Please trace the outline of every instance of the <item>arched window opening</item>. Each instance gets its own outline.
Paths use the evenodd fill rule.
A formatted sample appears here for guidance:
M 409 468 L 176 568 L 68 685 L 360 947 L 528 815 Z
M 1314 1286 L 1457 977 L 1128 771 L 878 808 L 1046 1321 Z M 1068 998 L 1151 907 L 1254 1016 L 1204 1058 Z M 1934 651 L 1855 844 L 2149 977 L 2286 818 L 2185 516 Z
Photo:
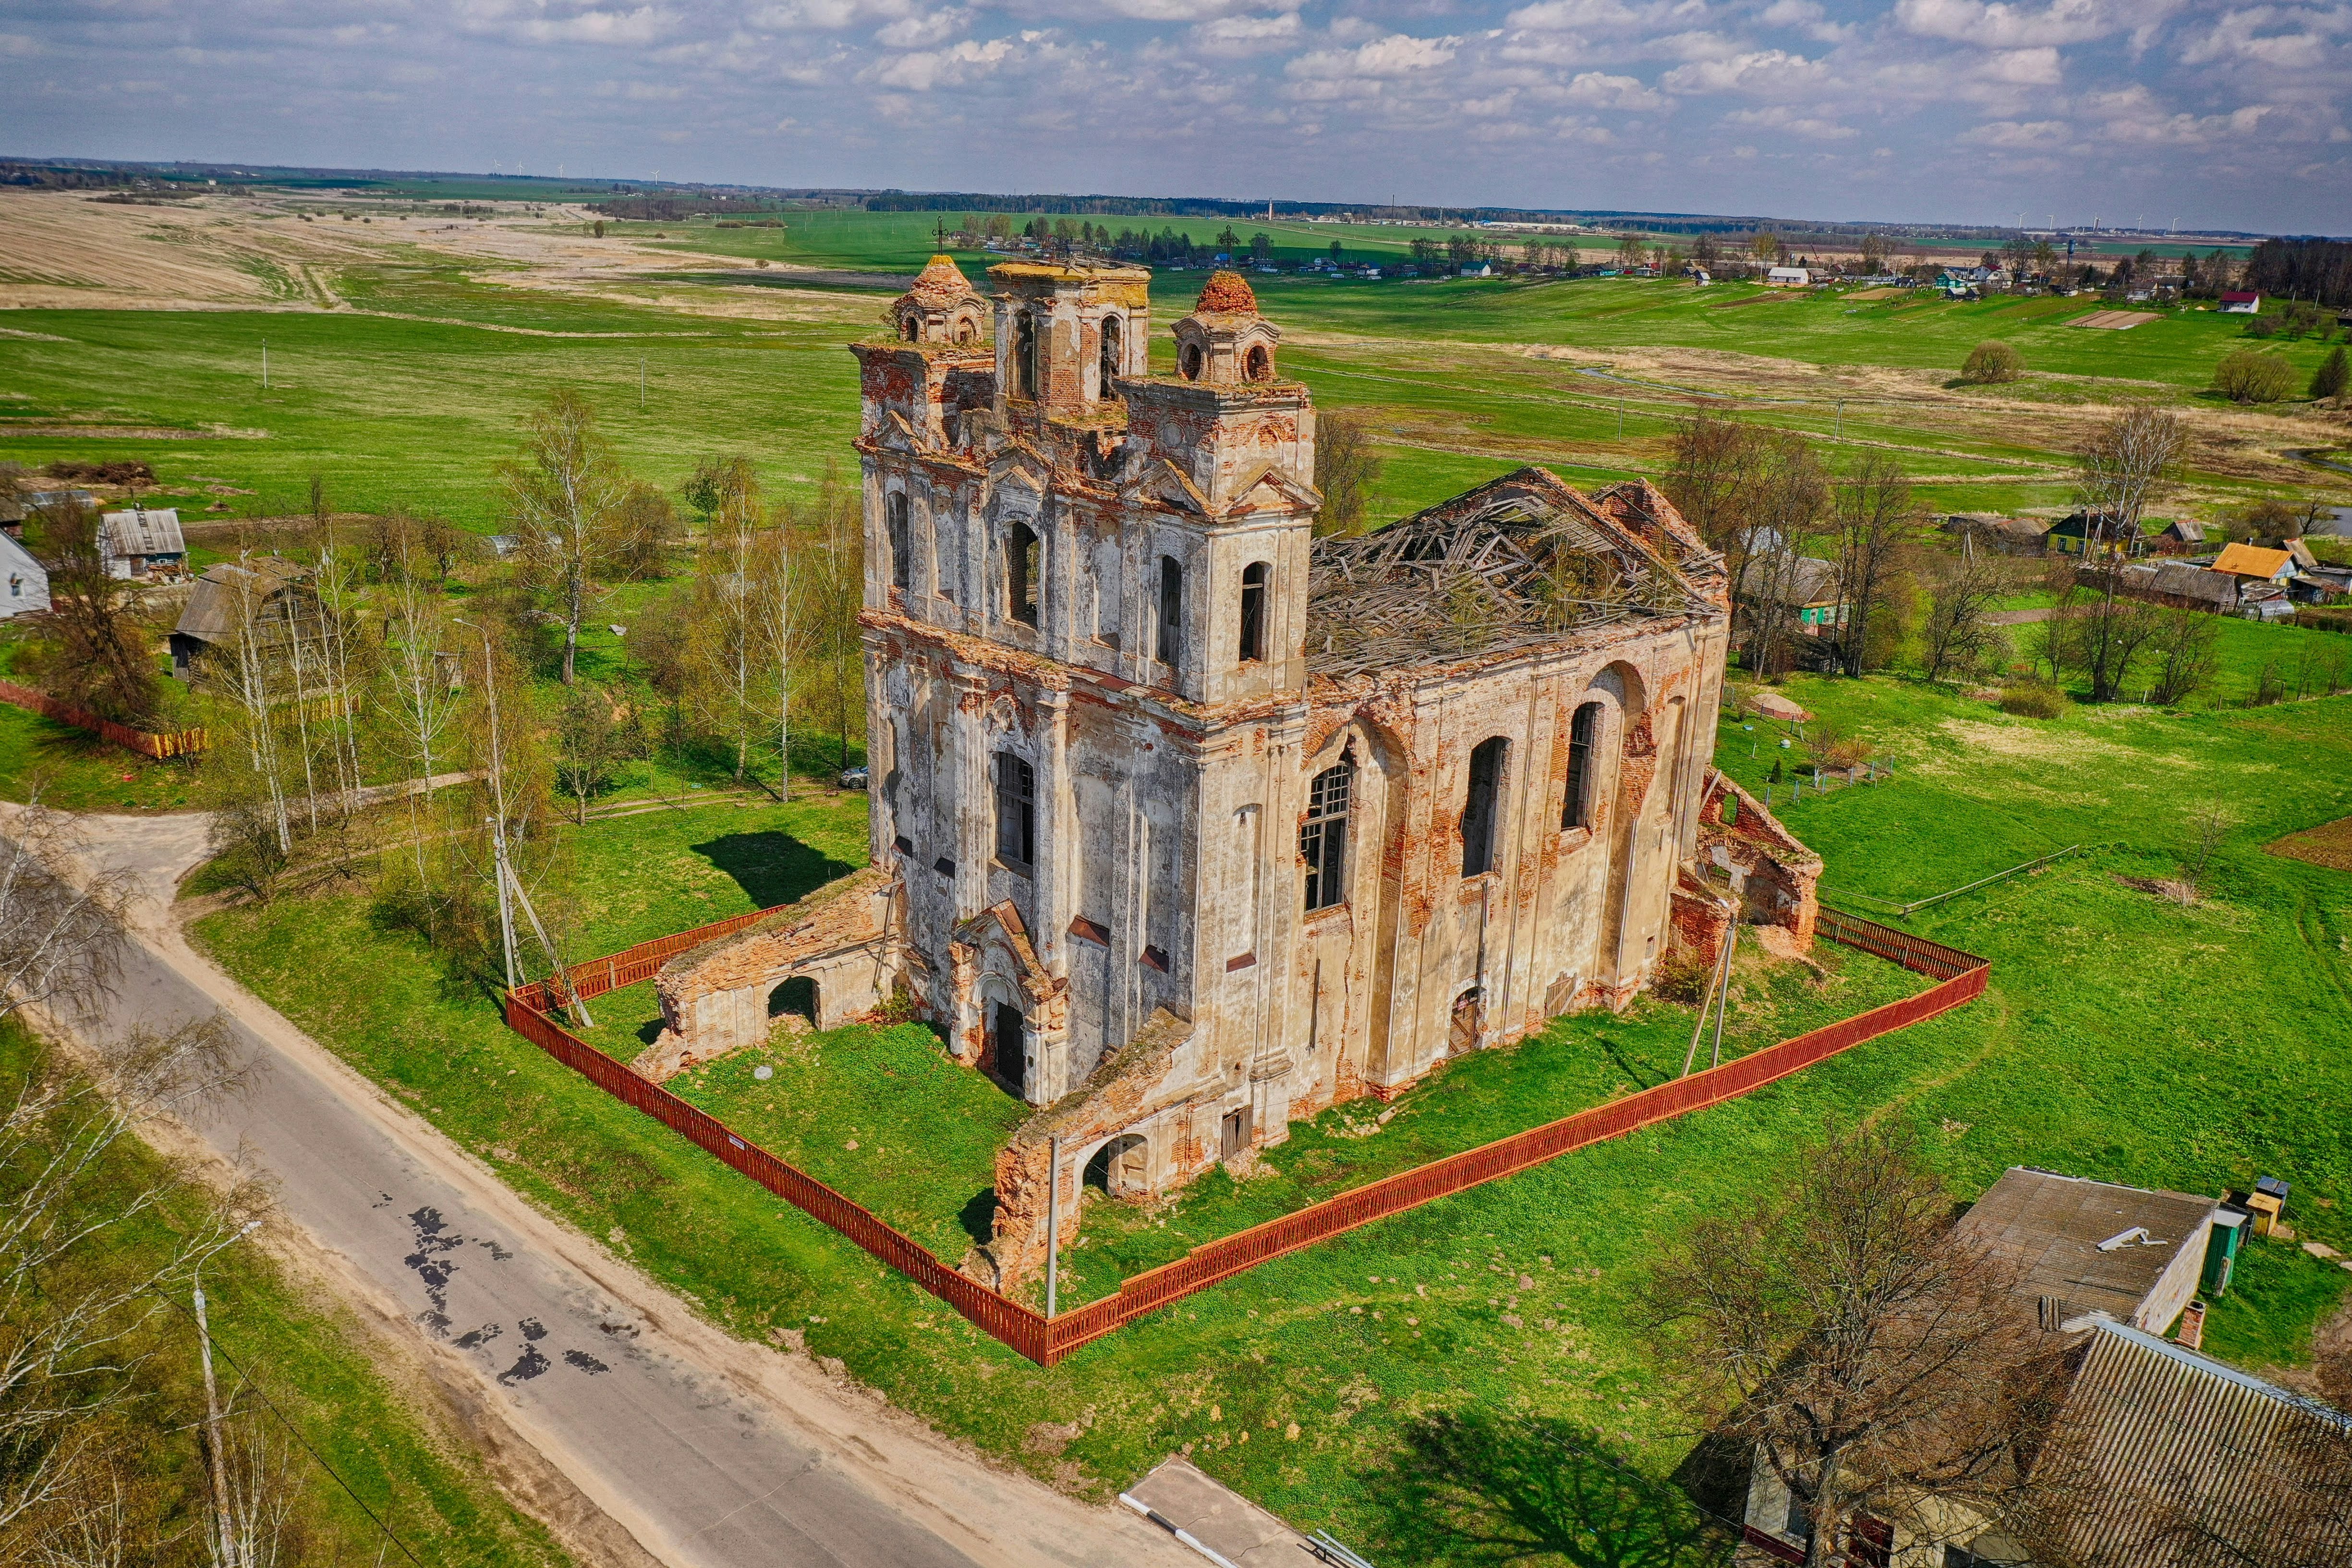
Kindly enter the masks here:
M 1471 753 L 1467 791 L 1461 823 L 1464 878 L 1486 874 L 1494 868 L 1500 787 L 1510 745 L 1507 738 L 1494 737 L 1481 742 Z
M 1318 773 L 1311 783 L 1307 814 L 1301 829 L 1300 854 L 1306 868 L 1305 908 L 1308 913 L 1346 902 L 1347 847 L 1355 763 L 1350 752 L 1336 765 Z
M 1245 568 L 1242 576 L 1239 656 L 1241 663 L 1260 662 L 1265 658 L 1265 626 L 1270 567 L 1267 563 L 1253 563 Z
M 1100 324 L 1100 345 L 1098 363 L 1098 397 L 1108 398 L 1115 396 L 1113 383 L 1123 372 L 1123 320 L 1116 315 L 1107 315 Z
M 1173 671 L 1181 661 L 1182 626 L 1182 570 L 1174 559 L 1163 556 L 1160 562 L 1158 625 L 1155 650 L 1156 660 Z
M 909 501 L 904 491 L 892 491 L 886 496 L 886 527 L 891 585 L 901 591 L 910 589 Z
M 1568 777 L 1561 822 L 1563 830 L 1590 826 L 1596 744 L 1602 710 L 1601 703 L 1588 702 L 1575 710 L 1570 722 Z
M 1009 617 L 1034 627 L 1039 622 L 1040 539 L 1034 531 L 1024 523 L 1014 523 L 1006 534 L 1006 573 Z
M 1083 1183 L 1115 1197 L 1141 1194 L 1148 1190 L 1147 1169 L 1148 1142 L 1139 1134 L 1125 1134 L 1107 1142 L 1088 1161 L 1083 1173 Z
M 1272 355 L 1264 344 L 1252 346 L 1245 356 L 1244 367 L 1247 379 L 1254 381 L 1266 381 L 1273 377 Z
M 919 330 L 919 320 L 911 312 L 901 318 L 901 336 L 904 341 L 911 342 L 917 341 Z
M 969 317 L 960 318 L 956 325 L 954 341 L 961 345 L 970 345 L 977 341 L 977 326 Z
M 1197 381 L 1201 375 L 1202 365 L 1202 353 L 1197 344 L 1187 342 L 1180 348 L 1179 363 L 1180 374 L 1188 381 Z
M 1014 339 L 1010 367 L 1016 395 L 1034 398 L 1038 392 L 1038 379 L 1035 374 L 1036 329 L 1034 318 L 1028 310 L 1014 313 Z
M 814 1027 L 819 1016 L 817 986 L 814 979 L 804 976 L 796 976 L 785 980 L 772 990 L 767 1002 L 767 1016 L 772 1019 L 793 1015 L 803 1018 Z
M 1009 868 L 1026 875 L 1034 865 L 1035 846 L 1034 770 L 1030 763 L 1008 752 L 995 754 L 996 858 Z

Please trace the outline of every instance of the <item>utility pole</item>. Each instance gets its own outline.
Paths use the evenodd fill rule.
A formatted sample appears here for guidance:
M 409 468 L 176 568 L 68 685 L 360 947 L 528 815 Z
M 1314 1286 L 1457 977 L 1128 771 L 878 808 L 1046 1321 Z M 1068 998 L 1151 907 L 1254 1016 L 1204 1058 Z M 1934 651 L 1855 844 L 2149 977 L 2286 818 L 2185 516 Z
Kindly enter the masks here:
M 220 1416 L 215 1379 L 211 1357 L 206 1300 L 199 1282 L 193 1285 L 193 1305 L 199 1333 L 199 1351 L 206 1408 L 205 1438 L 218 1562 L 226 1568 L 237 1568 L 238 1552 L 230 1520 L 231 1510 L 220 1431 Z
M 1843 399 L 1837 400 L 1835 419 L 1833 428 L 1833 439 L 1842 439 Z
M 268 351 L 266 337 L 261 342 L 262 389 L 267 391 L 269 385 L 268 366 Z
M 1617 410 L 1616 437 L 1621 442 L 1623 435 L 1624 415 L 1624 398 L 1621 395 Z
M 640 412 L 645 412 L 646 398 L 646 359 L 641 355 L 640 363 Z
M 1059 1138 L 1052 1135 L 1049 1139 L 1048 1239 L 1049 1250 L 1046 1283 L 1045 1315 L 1049 1321 L 1056 1315 L 1058 1235 Z
M 495 816 L 485 819 L 493 827 L 494 872 L 501 931 L 502 947 L 508 991 L 511 992 L 519 988 L 519 973 L 513 918 L 510 899 L 511 872 L 509 865 L 503 823 Z

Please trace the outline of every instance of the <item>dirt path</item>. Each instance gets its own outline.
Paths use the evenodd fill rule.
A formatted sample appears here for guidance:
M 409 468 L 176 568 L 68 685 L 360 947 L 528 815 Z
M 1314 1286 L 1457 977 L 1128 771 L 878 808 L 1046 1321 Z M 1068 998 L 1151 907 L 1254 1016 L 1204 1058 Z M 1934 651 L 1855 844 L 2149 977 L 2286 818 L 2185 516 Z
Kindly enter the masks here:
M 1191 1562 L 1178 1546 L 1124 1510 L 1089 1507 L 989 1463 L 801 1356 L 740 1342 L 704 1321 L 670 1291 L 524 1201 L 472 1155 L 366 1080 L 191 949 L 178 925 L 172 895 L 205 850 L 204 816 L 159 817 L 85 816 L 79 859 L 90 873 L 115 876 L 131 895 L 131 936 L 121 983 L 80 1035 L 96 1045 L 136 1021 L 159 1026 L 218 1011 L 258 1071 L 250 1092 L 193 1120 L 187 1136 L 275 1181 L 289 1244 L 406 1348 L 455 1407 L 484 1413 L 469 1425 L 510 1492 L 558 1527 L 588 1561 L 711 1567 L 957 1568 L 966 1565 L 1174 1568 Z M 0 832 L 23 809 L 0 806 Z

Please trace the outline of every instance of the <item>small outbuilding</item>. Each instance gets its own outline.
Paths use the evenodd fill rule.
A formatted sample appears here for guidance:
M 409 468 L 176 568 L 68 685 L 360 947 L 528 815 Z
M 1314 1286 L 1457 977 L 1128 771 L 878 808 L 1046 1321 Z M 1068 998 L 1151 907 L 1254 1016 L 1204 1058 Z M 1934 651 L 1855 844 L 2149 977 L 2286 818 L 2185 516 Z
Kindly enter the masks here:
M 1810 269 L 1801 267 L 1774 267 L 1768 269 L 1764 282 L 1769 287 L 1794 288 L 1809 287 L 1812 280 Z
M 292 696 L 298 685 L 307 687 L 312 672 L 324 673 L 332 620 L 320 598 L 308 568 L 273 555 L 217 563 L 200 575 L 169 639 L 173 678 L 197 683 L 249 653 L 283 677 L 284 695 Z
M 2259 314 L 2263 296 L 2257 291 L 2229 291 L 2220 295 L 2220 309 L 2223 313 Z
M 2284 584 L 2294 575 L 2296 563 L 2293 551 L 2283 548 L 2269 548 L 2245 542 L 2231 542 L 2224 547 L 2210 569 L 2244 580 Z
M 131 510 L 102 514 L 102 535 L 109 575 L 121 579 L 175 578 L 185 573 L 186 545 L 176 509 L 150 510 L 135 505 Z

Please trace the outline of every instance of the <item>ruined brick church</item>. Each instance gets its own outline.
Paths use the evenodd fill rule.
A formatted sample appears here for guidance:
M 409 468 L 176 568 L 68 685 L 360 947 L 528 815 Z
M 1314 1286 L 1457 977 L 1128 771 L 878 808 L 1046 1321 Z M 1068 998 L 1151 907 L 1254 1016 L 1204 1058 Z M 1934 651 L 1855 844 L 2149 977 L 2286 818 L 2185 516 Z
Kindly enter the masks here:
M 1067 1205 L 1088 1178 L 1114 1193 L 1158 1192 L 1286 1136 L 1290 1122 L 1356 1096 L 1393 1096 L 1448 1057 L 1518 1038 L 1563 1011 L 1624 1005 L 1677 942 L 1711 952 L 1735 913 L 1810 938 L 1818 861 L 1708 767 L 1725 665 L 1728 594 L 1723 561 L 1648 483 L 1584 492 L 1526 468 L 1362 538 L 1316 538 L 1315 411 L 1306 387 L 1281 375 L 1281 337 L 1239 275 L 1216 273 L 1173 331 L 1173 368 L 1152 372 L 1148 271 L 1022 261 L 992 267 L 985 297 L 942 255 L 892 307 L 895 340 L 853 345 L 861 366 L 871 867 L 741 932 L 678 956 L 662 974 L 665 1067 L 762 1039 L 787 984 L 813 984 L 815 1022 L 844 1023 L 896 992 L 943 1028 L 951 1056 L 1039 1109 L 1000 1154 L 994 1268 L 1009 1283 L 1042 1258 L 1048 1167 Z

